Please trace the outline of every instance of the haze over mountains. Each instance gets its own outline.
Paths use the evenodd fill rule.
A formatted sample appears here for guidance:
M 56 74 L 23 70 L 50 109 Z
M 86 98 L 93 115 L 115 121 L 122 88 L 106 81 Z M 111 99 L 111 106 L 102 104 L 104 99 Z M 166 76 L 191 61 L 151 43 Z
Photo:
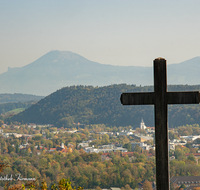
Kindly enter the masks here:
M 40 95 L 47 95 L 63 87 L 74 85 L 81 85 L 104 86 L 112 84 L 118 84 L 123 83 L 140 85 L 144 86 L 153 84 L 153 71 L 152 67 L 122 66 L 115 66 L 102 64 L 91 61 L 75 53 L 67 51 L 51 51 L 33 62 L 23 67 L 17 68 L 9 68 L 7 72 L 0 74 L 0 93 L 20 93 Z M 200 79 L 199 75 L 200 71 L 200 57 L 196 57 L 187 61 L 177 64 L 168 65 L 168 84 L 200 84 Z

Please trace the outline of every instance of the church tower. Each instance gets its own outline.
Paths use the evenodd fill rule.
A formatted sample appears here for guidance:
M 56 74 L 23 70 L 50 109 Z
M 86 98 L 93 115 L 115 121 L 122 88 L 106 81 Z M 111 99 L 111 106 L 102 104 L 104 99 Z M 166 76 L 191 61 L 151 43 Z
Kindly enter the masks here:
M 140 125 L 140 129 L 141 129 L 145 130 L 146 128 L 145 124 L 143 120 L 143 119 L 142 117 Z
M 63 141 L 61 144 L 61 148 L 65 149 Z

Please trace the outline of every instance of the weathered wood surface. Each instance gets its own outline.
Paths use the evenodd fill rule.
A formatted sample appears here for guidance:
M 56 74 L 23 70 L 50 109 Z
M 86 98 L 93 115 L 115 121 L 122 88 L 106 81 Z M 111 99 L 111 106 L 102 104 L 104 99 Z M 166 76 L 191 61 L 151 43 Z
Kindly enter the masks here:
M 195 92 L 167 92 L 167 104 L 198 104 L 199 102 L 199 92 L 197 91 L 193 91 Z
M 192 92 L 167 92 L 167 79 L 166 64 L 166 60 L 162 58 L 154 59 L 154 92 L 136 93 L 123 93 L 120 98 L 122 105 L 155 105 L 155 132 L 156 154 L 156 182 L 157 190 L 169 190 L 169 163 L 168 158 L 169 160 L 168 145 L 168 127 L 167 104 L 198 104 L 200 100 L 200 96 L 198 91 Z
M 166 64 L 166 60 L 162 59 L 157 59 L 155 60 L 154 61 L 154 81 L 155 103 L 155 107 L 154 111 L 155 113 L 155 133 L 156 155 L 156 185 L 158 190 L 169 190 L 169 164 L 168 139 L 168 124 L 167 117 L 168 119 L 167 112 L 167 98 L 166 94 L 167 88 L 167 81 Z
M 120 99 L 122 104 L 125 105 L 149 105 L 154 104 L 154 94 L 153 92 L 151 93 L 124 93 L 122 94 Z
M 125 105 L 151 105 L 155 104 L 155 93 L 153 92 L 145 92 L 143 93 L 123 93 L 120 98 L 122 104 Z M 167 104 L 198 104 L 199 102 L 199 92 L 197 91 L 193 91 L 195 92 L 166 92 L 166 98 Z

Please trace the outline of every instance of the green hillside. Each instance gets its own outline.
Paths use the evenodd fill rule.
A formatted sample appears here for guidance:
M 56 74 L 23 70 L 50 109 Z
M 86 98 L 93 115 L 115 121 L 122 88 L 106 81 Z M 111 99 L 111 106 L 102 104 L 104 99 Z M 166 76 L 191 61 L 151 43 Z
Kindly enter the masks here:
M 29 94 L 13 93 L 15 94 L 6 93 L 2 93 L 4 94 L 0 94 L 0 104 L 7 103 L 18 102 L 22 102 L 37 101 L 41 100 L 41 99 L 45 97 L 43 96 L 38 96 Z
M 17 114 L 25 110 L 25 108 L 16 108 L 18 109 L 14 109 L 9 111 L 5 113 L 3 117 L 4 119 Z
M 74 86 L 63 88 L 51 94 L 26 110 L 14 116 L 6 121 L 16 121 L 24 123 L 49 124 L 53 124 L 57 127 L 69 127 L 78 122 L 82 124 L 98 124 L 102 123 L 111 126 L 125 126 L 130 125 L 134 127 L 138 127 L 142 117 L 143 118 L 147 126 L 154 126 L 154 115 L 153 106 L 122 106 L 120 102 L 120 96 L 122 92 L 138 92 L 153 91 L 153 86 L 139 87 L 132 85 L 121 84 L 119 85 L 112 85 L 103 87 L 83 86 Z M 174 127 L 187 124 L 200 123 L 200 105 L 169 105 L 169 126 Z M 198 90 L 200 89 L 200 85 L 191 86 L 187 85 L 172 85 L 167 87 L 169 91 L 175 91 Z
M 25 110 L 24 108 L 18 108 L 13 110 L 12 110 L 7 113 L 10 113 L 17 114 Z
M 16 114 L 23 110 L 28 108 L 32 105 L 36 103 L 38 101 L 30 101 L 28 102 L 20 102 L 8 103 L 0 104 L 0 114 L 4 114 L 11 111 Z

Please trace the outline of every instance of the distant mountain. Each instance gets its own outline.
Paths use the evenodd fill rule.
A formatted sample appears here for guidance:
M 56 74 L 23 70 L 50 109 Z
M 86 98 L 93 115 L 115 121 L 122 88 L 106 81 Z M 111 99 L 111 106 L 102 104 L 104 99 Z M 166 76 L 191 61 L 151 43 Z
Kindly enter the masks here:
M 57 127 L 69 127 L 73 126 L 73 123 L 90 124 L 105 124 L 108 126 L 127 126 L 138 127 L 142 117 L 143 118 L 147 126 L 154 126 L 154 106 L 122 106 L 120 102 L 120 96 L 122 92 L 138 92 L 153 91 L 153 86 L 139 87 L 132 85 L 121 84 L 119 85 L 112 85 L 103 87 L 83 86 L 72 86 L 63 88 L 51 94 L 30 107 L 26 110 L 18 114 L 7 120 L 7 122 L 16 121 L 23 123 L 49 124 L 53 124 Z M 187 124 L 200 124 L 200 105 L 169 105 L 169 127 L 175 127 Z M 169 91 L 188 91 L 186 90 L 196 91 L 200 91 L 200 85 L 193 86 L 185 85 L 171 85 L 167 87 Z
M 0 93 L 19 93 L 43 95 L 47 95 L 63 87 L 74 85 L 83 85 L 104 86 L 112 84 L 118 84 L 123 83 L 141 85 L 153 85 L 153 76 L 152 78 L 153 71 L 152 67 L 121 66 L 116 66 L 106 65 L 91 61 L 75 53 L 67 51 L 51 51 L 33 62 L 23 67 L 17 68 L 9 68 L 7 72 L 0 74 Z M 168 66 L 169 84 L 200 84 L 200 77 L 197 76 L 200 71 L 200 57 L 197 57 L 182 63 Z
M 184 84 L 195 85 L 200 84 L 200 74 L 199 76 L 200 70 L 200 57 L 196 57 L 178 64 L 174 64 L 168 65 L 168 84 Z
M 42 99 L 43 98 L 45 97 L 43 96 L 39 96 L 27 94 L 13 93 L 15 94 L 3 93 L 5 94 L 0 94 L 0 104 L 7 103 L 12 103 L 21 102 L 21 103 L 23 102 L 38 101 Z

